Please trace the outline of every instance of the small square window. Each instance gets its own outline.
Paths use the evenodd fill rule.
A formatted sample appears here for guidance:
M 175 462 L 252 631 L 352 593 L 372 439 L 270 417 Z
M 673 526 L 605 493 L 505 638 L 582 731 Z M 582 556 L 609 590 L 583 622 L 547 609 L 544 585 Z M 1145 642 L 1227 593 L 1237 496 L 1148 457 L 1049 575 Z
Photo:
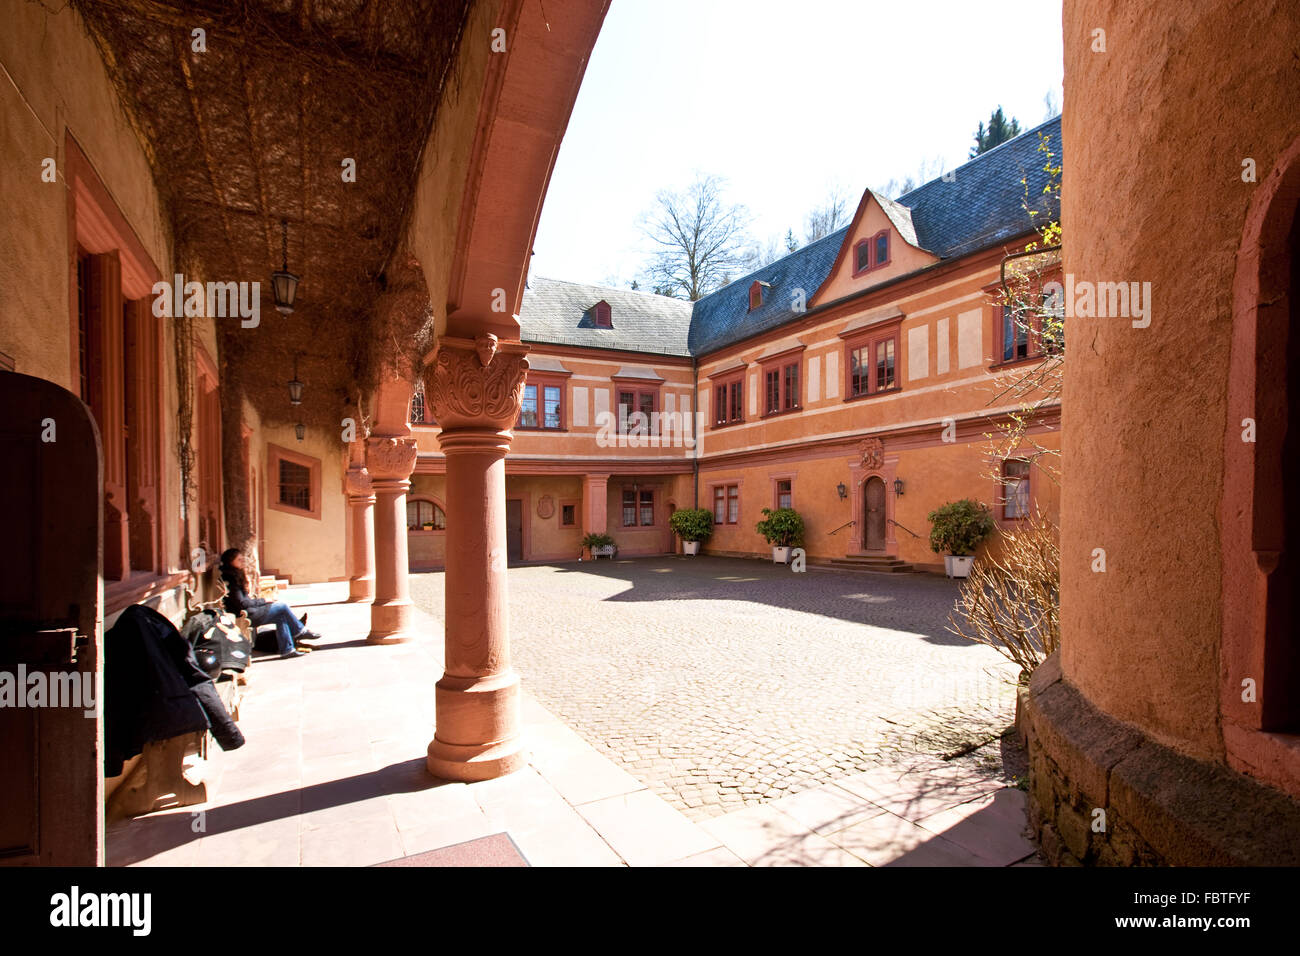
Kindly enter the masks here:
M 576 506 L 572 504 L 563 504 L 560 510 L 560 525 L 563 527 L 571 527 L 576 526 Z

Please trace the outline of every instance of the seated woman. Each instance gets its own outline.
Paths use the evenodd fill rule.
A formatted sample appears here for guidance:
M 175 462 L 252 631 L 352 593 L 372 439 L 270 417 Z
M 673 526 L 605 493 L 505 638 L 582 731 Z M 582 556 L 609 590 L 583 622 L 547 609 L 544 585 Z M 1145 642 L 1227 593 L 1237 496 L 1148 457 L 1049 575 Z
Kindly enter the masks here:
M 222 605 L 232 614 L 246 613 L 253 627 L 275 623 L 280 657 L 287 658 L 302 656 L 311 647 L 295 647 L 295 641 L 319 639 L 320 635 L 305 628 L 306 614 L 300 620 L 285 602 L 272 602 L 250 596 L 244 568 L 244 554 L 232 547 L 221 554 L 219 571 L 227 590 Z

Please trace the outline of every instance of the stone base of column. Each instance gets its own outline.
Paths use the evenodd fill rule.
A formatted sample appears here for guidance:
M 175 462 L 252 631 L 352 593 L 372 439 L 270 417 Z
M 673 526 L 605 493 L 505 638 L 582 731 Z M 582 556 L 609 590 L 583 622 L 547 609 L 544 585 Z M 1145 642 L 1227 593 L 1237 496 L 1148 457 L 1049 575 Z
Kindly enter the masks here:
M 375 584 L 373 576 L 365 576 L 367 577 L 350 579 L 350 591 L 347 603 L 369 603 L 374 600 L 375 592 Z
M 401 643 L 413 639 L 415 635 L 410 629 L 413 607 L 410 600 L 403 601 L 371 604 L 371 630 L 367 637 L 367 642 L 371 644 L 384 644 Z
M 476 782 L 505 775 L 523 767 L 527 757 L 519 727 L 519 677 L 512 671 L 479 679 L 444 676 L 436 685 L 437 729 L 427 752 L 427 768 L 432 775 L 444 779 L 465 782 Z

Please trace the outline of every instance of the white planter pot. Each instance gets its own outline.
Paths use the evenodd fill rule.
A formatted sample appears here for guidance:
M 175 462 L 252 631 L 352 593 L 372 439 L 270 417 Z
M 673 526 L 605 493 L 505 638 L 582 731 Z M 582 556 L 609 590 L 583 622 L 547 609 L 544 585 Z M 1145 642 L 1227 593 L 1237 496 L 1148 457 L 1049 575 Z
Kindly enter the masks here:
M 772 557 L 774 563 L 788 564 L 790 556 L 791 547 L 779 547 L 773 546 L 772 551 Z
M 944 556 L 946 573 L 949 578 L 968 578 L 975 556 L 958 556 L 949 554 Z
M 683 541 L 683 552 L 688 555 L 698 555 L 701 547 L 701 542 L 697 541 Z

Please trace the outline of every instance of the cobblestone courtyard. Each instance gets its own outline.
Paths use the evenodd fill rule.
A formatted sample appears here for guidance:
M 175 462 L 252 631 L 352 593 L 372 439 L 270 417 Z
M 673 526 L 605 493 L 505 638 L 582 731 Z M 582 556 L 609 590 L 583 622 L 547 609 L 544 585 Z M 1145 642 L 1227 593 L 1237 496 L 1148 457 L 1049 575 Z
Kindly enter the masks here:
M 995 738 L 1013 722 L 1015 669 L 990 648 L 968 644 L 944 630 L 959 585 L 940 577 L 812 570 L 801 574 L 758 560 L 666 557 L 510 569 L 513 663 L 531 693 L 602 752 L 690 817 L 699 820 L 768 801 L 879 766 L 897 766 L 982 746 L 963 761 L 993 778 L 1002 772 Z M 435 618 L 442 619 L 444 575 L 429 572 L 411 577 L 412 599 Z

